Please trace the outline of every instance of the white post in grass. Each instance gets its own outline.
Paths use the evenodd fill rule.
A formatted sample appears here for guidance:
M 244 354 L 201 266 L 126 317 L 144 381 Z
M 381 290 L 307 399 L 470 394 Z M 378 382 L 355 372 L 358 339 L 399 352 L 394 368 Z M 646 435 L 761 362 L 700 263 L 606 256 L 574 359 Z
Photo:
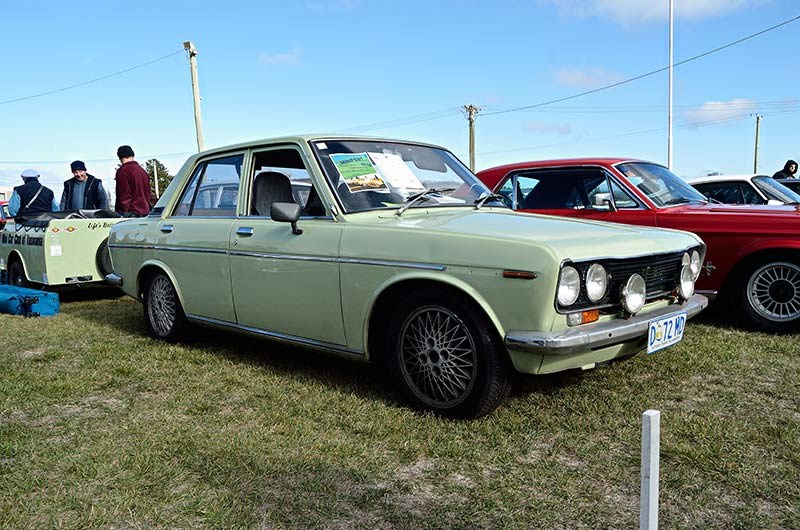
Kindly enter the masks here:
M 660 412 L 656 410 L 648 410 L 642 414 L 641 463 L 641 486 L 640 509 L 640 530 L 657 530 L 658 526 L 659 467 L 660 441 Z

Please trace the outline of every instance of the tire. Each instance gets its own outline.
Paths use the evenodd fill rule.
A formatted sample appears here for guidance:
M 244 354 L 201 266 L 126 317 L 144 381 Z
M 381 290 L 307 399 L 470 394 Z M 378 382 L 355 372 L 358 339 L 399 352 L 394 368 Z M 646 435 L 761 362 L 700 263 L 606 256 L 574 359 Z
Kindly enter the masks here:
M 106 275 L 113 273 L 110 255 L 108 248 L 108 237 L 100 243 L 96 252 L 96 266 L 103 276 L 104 279 Z
M 26 276 L 23 263 L 16 259 L 10 263 L 8 267 L 8 280 L 9 284 L 21 287 L 30 287 L 31 285 Z
M 431 411 L 443 416 L 466 419 L 478 418 L 493 411 L 510 393 L 512 380 L 510 364 L 495 332 L 485 317 L 472 307 L 471 302 L 442 290 L 426 290 L 410 294 L 397 307 L 393 313 L 387 330 L 384 348 L 385 360 L 393 381 L 408 402 L 417 409 Z
M 800 327 L 800 265 L 790 260 L 776 258 L 751 264 L 743 270 L 735 285 L 736 291 L 734 295 L 736 305 L 745 324 L 767 332 L 782 333 L 797 331 Z
M 177 342 L 182 337 L 187 325 L 187 321 L 175 288 L 166 274 L 157 272 L 150 280 L 145 288 L 143 310 L 148 332 L 152 337 L 172 343 Z

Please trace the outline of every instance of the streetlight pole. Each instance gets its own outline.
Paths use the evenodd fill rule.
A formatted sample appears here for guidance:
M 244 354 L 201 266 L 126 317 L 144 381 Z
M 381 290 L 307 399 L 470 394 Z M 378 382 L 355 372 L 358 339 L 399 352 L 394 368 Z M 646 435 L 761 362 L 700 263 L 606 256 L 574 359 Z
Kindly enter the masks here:
M 464 110 L 467 112 L 469 124 L 469 159 L 470 169 L 473 173 L 475 170 L 475 118 L 480 110 L 479 106 L 471 105 L 464 105 Z
M 756 114 L 755 118 L 756 118 L 755 143 L 754 156 L 754 160 L 753 173 L 758 173 L 758 168 L 757 170 L 758 162 L 758 158 L 759 136 L 760 122 L 763 116 Z
M 668 150 L 667 167 L 671 170 L 673 166 L 673 11 L 673 0 L 669 0 L 669 62 L 668 101 Z
M 191 78 L 192 84 L 194 107 L 194 114 L 195 120 L 198 151 L 202 151 L 204 149 L 201 114 L 199 87 L 197 75 L 197 68 L 196 59 L 197 51 L 191 41 L 187 41 L 183 43 L 185 51 L 187 50 L 190 63 Z

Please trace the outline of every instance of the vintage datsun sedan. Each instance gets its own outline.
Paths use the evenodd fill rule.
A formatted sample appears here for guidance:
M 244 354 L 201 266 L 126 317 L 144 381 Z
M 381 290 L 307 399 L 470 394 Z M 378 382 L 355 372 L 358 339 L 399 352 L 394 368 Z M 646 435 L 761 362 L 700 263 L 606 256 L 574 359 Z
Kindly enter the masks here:
M 451 153 L 436 146 L 368 138 L 305 136 L 246 143 L 204 152 L 190 157 L 147 218 L 126 220 L 113 227 L 109 241 L 114 273 L 108 278 L 142 303 L 147 327 L 152 337 L 177 341 L 190 321 L 383 364 L 405 397 L 416 407 L 455 417 L 477 417 L 493 410 L 509 392 L 513 371 L 536 374 L 591 367 L 647 350 L 652 352 L 680 341 L 686 320 L 705 307 L 707 300 L 692 289 L 706 249 L 700 239 L 689 233 L 517 214 L 504 205 Z
M 697 291 L 711 298 L 722 297 L 733 318 L 751 327 L 774 332 L 800 332 L 800 211 L 797 206 L 741 205 L 710 204 L 708 199 L 663 166 L 650 162 L 617 158 L 555 160 L 517 163 L 488 169 L 478 173 L 479 178 L 505 200 L 514 210 L 691 231 L 701 237 L 707 245 L 707 254 L 703 273 L 697 281 Z

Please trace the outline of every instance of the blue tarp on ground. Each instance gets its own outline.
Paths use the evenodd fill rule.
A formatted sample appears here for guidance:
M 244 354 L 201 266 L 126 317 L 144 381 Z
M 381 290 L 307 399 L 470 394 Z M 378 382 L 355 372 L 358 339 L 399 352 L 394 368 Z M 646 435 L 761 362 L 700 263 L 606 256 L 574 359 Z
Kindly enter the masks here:
M 60 303 L 58 294 L 56 293 L 9 285 L 0 285 L 0 313 L 28 316 L 52 316 L 60 313 Z

